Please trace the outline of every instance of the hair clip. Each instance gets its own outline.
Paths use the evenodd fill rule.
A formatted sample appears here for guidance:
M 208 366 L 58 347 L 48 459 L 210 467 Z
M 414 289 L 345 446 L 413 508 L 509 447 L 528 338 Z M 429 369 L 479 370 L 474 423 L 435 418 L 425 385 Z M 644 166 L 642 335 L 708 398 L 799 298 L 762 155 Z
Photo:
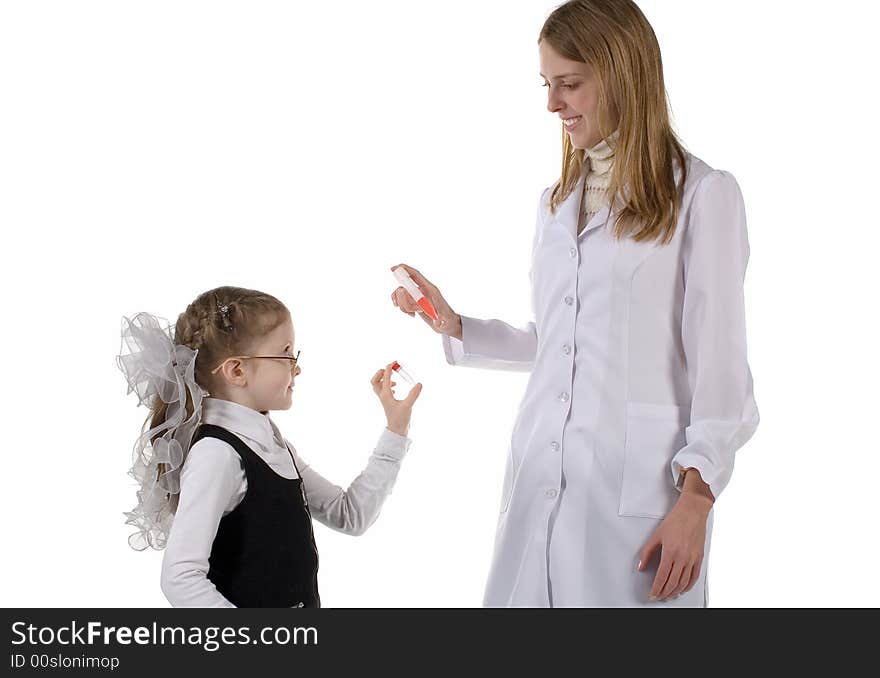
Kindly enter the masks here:
M 225 329 L 230 330 L 232 329 L 232 325 L 229 318 L 229 306 L 218 301 L 217 306 L 222 318 Z

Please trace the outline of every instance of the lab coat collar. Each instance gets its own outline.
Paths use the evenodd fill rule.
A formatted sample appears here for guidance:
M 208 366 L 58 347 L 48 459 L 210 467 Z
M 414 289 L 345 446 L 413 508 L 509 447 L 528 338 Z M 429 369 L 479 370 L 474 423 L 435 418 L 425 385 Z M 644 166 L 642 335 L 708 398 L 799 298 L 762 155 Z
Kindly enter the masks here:
M 611 207 L 607 204 L 595 214 L 579 236 L 577 230 L 585 186 L 586 174 L 589 168 L 585 166 L 582 170 L 581 175 L 571 194 L 559 206 L 556 211 L 555 220 L 575 239 L 598 227 L 604 226 L 612 212 Z M 619 207 L 614 210 L 615 217 L 620 211 Z M 613 217 L 610 223 L 614 223 Z
M 589 164 L 585 163 L 578 181 L 569 197 L 560 204 L 556 211 L 555 218 L 556 222 L 566 229 L 574 240 L 597 228 L 616 223 L 618 217 L 623 210 L 623 206 L 618 199 L 613 209 L 610 205 L 606 205 L 597 212 L 579 235 L 577 233 L 581 207 L 583 203 L 586 175 L 589 170 Z M 678 183 L 681 178 L 681 167 L 676 157 L 673 161 L 673 168 L 674 180 Z M 687 164 L 691 166 L 691 155 L 686 151 L 685 155 Z

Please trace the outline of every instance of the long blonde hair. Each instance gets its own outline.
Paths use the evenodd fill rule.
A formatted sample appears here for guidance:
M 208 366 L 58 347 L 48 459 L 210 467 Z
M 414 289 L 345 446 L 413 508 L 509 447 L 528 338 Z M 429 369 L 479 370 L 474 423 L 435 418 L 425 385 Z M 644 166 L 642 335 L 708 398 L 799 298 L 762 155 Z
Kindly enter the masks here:
M 597 121 L 600 134 L 605 140 L 614 133 L 612 111 L 617 110 L 619 136 L 613 146 L 612 175 L 608 192 L 611 203 L 621 207 L 614 229 L 615 238 L 631 237 L 638 242 L 657 239 L 666 245 L 674 235 L 687 173 L 685 150 L 671 126 L 659 45 L 652 27 L 633 0 L 571 0 L 553 10 L 541 30 L 538 43 L 545 41 L 564 58 L 588 64 L 595 70 L 599 83 Z M 575 189 L 584 164 L 585 151 L 573 148 L 570 138 L 563 129 L 562 174 L 552 193 L 550 205 L 553 213 Z M 676 187 L 673 162 L 677 157 L 682 174 Z

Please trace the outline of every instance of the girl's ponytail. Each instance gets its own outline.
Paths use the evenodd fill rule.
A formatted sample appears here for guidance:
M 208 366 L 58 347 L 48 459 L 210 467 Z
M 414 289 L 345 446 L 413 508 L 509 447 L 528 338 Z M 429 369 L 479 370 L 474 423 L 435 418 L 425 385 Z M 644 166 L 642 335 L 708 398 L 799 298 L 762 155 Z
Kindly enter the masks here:
M 123 319 L 121 352 L 116 361 L 128 381 L 128 393 L 137 392 L 140 404 L 146 405 L 150 411 L 134 447 L 132 468 L 128 473 L 140 483 L 137 506 L 126 514 L 126 523 L 138 529 L 129 538 L 129 544 L 136 550 L 165 548 L 178 501 L 180 489 L 179 476 L 194 434 L 201 422 L 201 405 L 212 384 L 211 370 L 226 357 L 243 352 L 251 342 L 274 329 L 289 316 L 288 310 L 277 298 L 261 292 L 235 287 L 221 287 L 204 293 L 194 300 L 178 318 L 173 332 L 167 321 L 145 313 Z
M 180 488 L 179 474 L 194 433 L 200 422 L 202 397 L 207 394 L 198 384 L 195 377 L 197 351 L 175 343 L 168 322 L 146 313 L 141 313 L 131 318 L 123 318 L 122 338 L 123 346 L 116 362 L 128 381 L 128 393 L 136 392 L 140 404 L 148 405 L 151 413 L 134 445 L 132 466 L 129 473 L 140 485 L 137 507 L 126 513 L 126 524 L 135 526 L 138 530 L 129 536 L 129 543 L 135 550 L 143 550 L 150 546 L 161 550 L 166 544 Z

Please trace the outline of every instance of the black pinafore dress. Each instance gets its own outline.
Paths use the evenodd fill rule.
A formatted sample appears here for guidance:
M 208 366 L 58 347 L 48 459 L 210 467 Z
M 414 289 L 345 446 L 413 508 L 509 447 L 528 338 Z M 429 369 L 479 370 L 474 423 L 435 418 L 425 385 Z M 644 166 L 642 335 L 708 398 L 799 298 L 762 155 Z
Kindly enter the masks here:
M 224 597 L 238 607 L 320 607 L 317 579 L 318 559 L 310 514 L 301 476 L 294 460 L 298 478 L 284 479 L 238 437 L 224 428 L 209 424 L 201 424 L 193 439 L 193 444 L 204 437 L 216 437 L 232 446 L 240 457 L 247 478 L 247 493 L 237 507 L 221 519 L 212 547 L 207 577 Z

